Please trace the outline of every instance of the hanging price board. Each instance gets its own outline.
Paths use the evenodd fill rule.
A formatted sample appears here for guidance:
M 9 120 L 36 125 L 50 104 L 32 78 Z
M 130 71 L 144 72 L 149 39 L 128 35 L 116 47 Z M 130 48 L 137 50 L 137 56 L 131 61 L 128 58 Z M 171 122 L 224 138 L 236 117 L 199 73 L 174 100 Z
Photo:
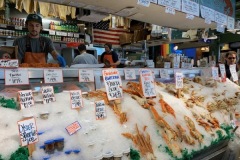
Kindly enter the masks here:
M 227 29 L 232 30 L 234 30 L 235 24 L 235 19 L 232 17 L 228 16 L 227 23 Z
M 143 95 L 146 97 L 155 97 L 156 95 L 155 87 L 154 83 L 153 74 L 152 76 L 152 71 L 149 69 L 142 69 L 138 72 L 140 72 L 140 79 L 143 92 Z
M 36 143 L 39 140 L 38 137 L 36 123 L 34 118 L 30 118 L 16 122 L 18 123 L 18 129 L 20 138 L 21 146 L 25 146 Z
M 78 131 L 82 128 L 79 122 L 77 121 L 74 122 L 65 128 L 69 135 L 72 135 Z
M 29 108 L 33 106 L 34 104 L 34 102 L 32 90 L 21 90 L 23 91 L 18 91 L 19 102 L 20 104 L 21 109 Z
M 104 69 L 102 72 L 103 77 L 105 86 L 107 92 L 108 100 L 121 99 L 123 96 L 122 90 L 121 86 L 122 86 L 121 78 L 117 69 Z
M 70 94 L 71 108 L 74 109 L 78 108 L 83 107 L 83 101 L 82 94 L 81 90 L 74 90 L 69 92 Z
M 214 80 L 219 80 L 219 78 L 218 67 L 212 67 L 212 76 Z
M 165 13 L 169 13 L 170 14 L 175 15 L 175 9 L 171 7 L 165 7 Z
M 18 59 L 0 59 L 0 67 L 7 68 L 15 67 L 19 67 Z
M 225 65 L 223 64 L 219 64 L 220 71 L 221 75 L 222 82 L 225 82 L 226 80 L 226 72 Z
M 106 113 L 104 100 L 100 100 L 102 101 L 95 101 L 95 111 L 96 119 L 99 120 L 106 118 Z
M 194 19 L 194 16 L 190 14 L 188 14 L 187 13 L 186 18 L 192 20 Z
M 44 82 L 47 83 L 62 83 L 63 81 L 63 74 L 62 69 L 44 69 Z
M 189 0 L 182 0 L 182 12 L 192 15 L 197 16 L 199 16 L 200 11 L 199 10 L 199 3 Z
M 135 70 L 133 69 L 124 69 L 125 79 L 126 80 L 132 80 L 136 79 L 136 77 Z
M 222 25 L 227 25 L 227 15 L 224 14 L 219 12 L 215 11 L 215 22 Z
M 79 82 L 94 82 L 94 77 L 93 70 L 89 69 L 79 69 Z
M 181 11 L 181 0 L 158 0 L 158 4 L 164 6 L 170 7 L 175 9 L 179 11 Z
M 149 7 L 150 5 L 150 0 L 138 0 L 137 4 L 140 5 L 144 6 L 145 7 Z
M 54 94 L 54 91 L 53 86 L 44 86 L 43 88 L 42 86 L 42 90 L 43 102 L 44 104 L 56 101 Z
M 238 76 L 236 70 L 236 64 L 232 64 L 234 65 L 230 65 L 229 68 L 232 78 L 232 80 L 235 81 L 233 82 L 238 81 Z
M 5 85 L 20 85 L 29 84 L 28 70 L 26 69 L 5 69 Z
M 179 72 L 176 72 L 175 75 L 175 83 L 176 89 L 180 89 L 183 88 L 183 73 Z

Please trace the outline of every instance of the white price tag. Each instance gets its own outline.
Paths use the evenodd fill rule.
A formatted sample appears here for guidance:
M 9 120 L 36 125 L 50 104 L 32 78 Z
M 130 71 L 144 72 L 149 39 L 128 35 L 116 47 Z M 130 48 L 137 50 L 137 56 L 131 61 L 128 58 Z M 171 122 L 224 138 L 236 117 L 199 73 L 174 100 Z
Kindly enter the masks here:
M 183 73 L 181 72 L 176 72 L 175 75 L 175 83 L 176 89 L 180 89 L 183 88 Z
M 133 69 L 124 69 L 125 79 L 126 80 L 132 80 L 136 79 L 136 77 L 135 70 Z
M 212 76 L 214 80 L 219 80 L 219 78 L 218 67 L 212 67 Z
M 121 78 L 119 74 L 119 71 L 116 69 L 104 69 L 103 71 L 102 69 L 102 73 L 104 81 L 105 87 L 107 92 L 108 100 L 122 99 L 121 98 L 123 97 L 122 87 L 121 89 L 122 85 Z
M 15 29 L 18 30 L 22 30 L 22 26 L 15 26 Z
M 106 118 L 106 112 L 104 100 L 100 100 L 102 101 L 95 101 L 95 115 L 97 120 L 100 120 Z
M 215 21 L 215 11 L 213 9 L 206 7 L 202 5 L 200 5 L 201 17 L 205 19 L 205 23 L 209 24 L 210 23 L 206 23 L 210 21 L 211 23 L 211 21 Z
M 188 14 L 186 16 L 187 19 L 193 20 L 194 19 L 194 15 Z
M 28 70 L 26 69 L 5 69 L 5 85 L 18 85 L 29 84 L 29 79 Z
M 44 69 L 44 82 L 47 83 L 62 83 L 63 81 L 63 74 L 62 69 Z
M 236 64 L 232 64 L 234 65 L 230 65 L 229 68 L 232 78 L 232 80 L 235 81 L 233 82 L 238 81 L 238 76 L 236 70 Z
M 235 25 L 235 19 L 232 17 L 228 16 L 227 27 L 227 29 L 232 30 L 234 29 Z
M 225 64 L 219 64 L 220 71 L 221 75 L 222 82 L 225 82 L 226 80 L 226 73 Z
M 150 5 L 150 0 L 138 0 L 137 4 L 140 5 L 147 7 L 151 6 Z
M 49 35 L 55 35 L 56 33 L 57 32 L 53 30 L 49 30 Z
M 38 137 L 37 130 L 36 122 L 34 118 L 29 118 L 31 119 L 25 119 L 17 122 L 18 126 L 19 135 L 21 144 L 21 146 L 26 146 L 32 144 L 33 144 L 39 141 Z
M 74 34 L 74 38 L 79 38 L 79 34 L 75 33 Z
M 81 90 L 73 90 L 71 91 L 70 92 L 70 98 L 71 104 L 71 108 L 74 109 L 78 108 L 83 107 L 83 103 L 82 94 Z
M 45 86 L 41 88 L 43 89 L 42 90 L 43 102 L 44 104 L 52 102 L 54 102 L 57 100 L 55 98 L 53 86 Z
M 34 104 L 34 102 L 32 90 L 21 90 L 23 91 L 18 91 L 19 102 L 20 104 L 21 109 L 29 108 L 33 106 Z
M 217 24 L 217 31 L 223 33 L 225 32 L 225 26 L 221 24 Z
M 0 27 L 3 28 L 7 28 L 7 24 L 0 24 Z
M 197 16 L 199 16 L 200 11 L 199 8 L 199 3 L 189 0 L 182 0 L 182 12 L 192 15 Z
M 179 11 L 181 11 L 181 0 L 158 0 L 158 4 L 163 6 L 167 6 L 175 9 Z
M 215 22 L 219 24 L 226 25 L 227 25 L 227 15 L 224 14 L 219 12 L 215 11 Z
M 164 68 L 171 68 L 171 62 L 164 62 Z
M 69 34 L 66 36 L 70 37 L 73 37 L 73 33 L 71 32 L 66 33 Z
M 167 13 L 175 15 L 175 9 L 171 7 L 167 7 L 169 6 L 165 7 L 165 13 Z
M 141 84 L 144 96 L 147 97 L 155 97 L 156 95 L 155 87 L 154 83 L 154 79 L 152 73 L 153 72 L 149 69 L 141 69 L 140 72 Z
M 166 69 L 160 69 L 160 77 L 162 78 L 169 79 L 170 77 L 169 73 L 168 75 L 168 70 Z
M 79 82 L 94 82 L 94 77 L 93 70 L 89 69 L 80 69 L 79 72 Z
M 0 59 L 0 67 L 6 68 L 11 67 L 19 67 L 18 60 L 19 59 Z

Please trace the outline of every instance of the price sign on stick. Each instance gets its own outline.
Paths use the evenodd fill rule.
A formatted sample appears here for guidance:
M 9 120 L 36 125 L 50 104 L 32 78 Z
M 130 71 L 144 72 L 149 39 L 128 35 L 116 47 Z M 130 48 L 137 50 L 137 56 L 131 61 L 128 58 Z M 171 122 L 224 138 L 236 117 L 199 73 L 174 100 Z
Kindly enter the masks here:
M 164 62 L 164 68 L 170 68 L 171 67 L 171 63 L 169 62 Z
M 23 91 L 18 91 L 19 101 L 21 109 L 23 109 L 31 107 L 34 105 L 34 101 L 33 97 L 32 90 L 21 90 Z
M 74 109 L 78 108 L 83 107 L 83 103 L 82 94 L 81 90 L 72 90 L 74 91 L 70 91 L 70 98 L 71 104 L 71 108 Z
M 219 75 L 218 71 L 218 67 L 212 67 L 212 76 L 214 80 L 219 80 L 219 76 L 218 73 Z
M 168 75 L 168 70 L 166 69 L 160 69 L 160 77 L 163 78 L 167 79 L 170 78 L 169 73 Z
M 77 121 L 74 122 L 65 128 L 69 135 L 72 135 L 82 128 L 79 122 Z
M 106 113 L 104 100 L 100 100 L 102 101 L 95 101 L 95 111 L 96 119 L 99 120 L 106 118 Z
M 223 64 L 219 64 L 220 71 L 222 82 L 226 82 L 226 72 L 225 65 Z
M 20 138 L 21 146 L 25 146 L 36 143 L 37 142 L 38 142 L 37 128 L 36 126 L 35 119 L 33 118 L 27 118 L 29 119 L 25 119 L 17 122 L 18 126 L 19 134 Z
M 125 79 L 126 80 L 132 80 L 136 79 L 136 77 L 135 70 L 133 69 L 124 69 Z
M 5 69 L 5 85 L 18 85 L 29 84 L 28 74 L 28 70 L 26 69 Z
M 63 81 L 63 74 L 62 69 L 44 69 L 44 82 L 47 83 L 62 83 Z
M 183 73 L 181 72 L 176 72 L 175 75 L 175 81 L 176 89 L 180 89 L 183 88 Z
M 156 95 L 154 80 L 152 73 L 153 72 L 149 69 L 142 69 L 138 72 L 140 72 L 140 79 L 143 92 L 144 96 L 147 97 L 155 97 Z
M 44 104 L 56 101 L 54 94 L 54 91 L 53 86 L 44 86 L 46 87 L 42 87 L 42 91 L 43 101 Z
M 104 81 L 105 87 L 107 92 L 108 100 L 110 100 L 121 99 L 123 96 L 122 90 L 121 86 L 122 86 L 121 78 L 117 69 L 106 69 L 102 71 L 102 73 Z
M 232 64 L 234 65 L 230 65 L 229 67 L 232 78 L 232 79 L 234 82 L 238 81 L 238 76 L 236 70 L 236 64 Z
M 15 67 L 19 67 L 18 60 L 19 59 L 0 59 L 0 67 L 7 68 Z
M 79 72 L 79 82 L 94 82 L 94 77 L 93 70 L 87 69 L 80 69 Z

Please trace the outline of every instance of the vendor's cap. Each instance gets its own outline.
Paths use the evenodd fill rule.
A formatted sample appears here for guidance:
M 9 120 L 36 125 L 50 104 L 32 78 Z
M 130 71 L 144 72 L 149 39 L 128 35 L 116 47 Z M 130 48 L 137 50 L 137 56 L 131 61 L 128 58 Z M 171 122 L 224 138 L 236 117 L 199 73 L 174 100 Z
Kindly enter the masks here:
M 29 21 L 33 21 L 38 22 L 41 24 L 42 24 L 42 20 L 41 16 L 40 16 L 36 14 L 29 14 L 26 19 L 26 25 Z

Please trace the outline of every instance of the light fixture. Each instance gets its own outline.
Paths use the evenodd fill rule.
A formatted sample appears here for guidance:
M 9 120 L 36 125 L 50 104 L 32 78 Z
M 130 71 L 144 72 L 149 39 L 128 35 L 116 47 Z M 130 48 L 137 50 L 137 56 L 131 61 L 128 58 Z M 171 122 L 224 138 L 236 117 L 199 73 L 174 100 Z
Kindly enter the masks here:
M 174 46 L 174 48 L 173 48 L 175 51 L 178 50 L 178 46 L 176 46 L 178 45 Z
M 202 46 L 201 51 L 205 51 L 205 47 L 203 47 Z
M 87 30 L 86 26 L 85 28 L 84 26 L 84 30 Z

